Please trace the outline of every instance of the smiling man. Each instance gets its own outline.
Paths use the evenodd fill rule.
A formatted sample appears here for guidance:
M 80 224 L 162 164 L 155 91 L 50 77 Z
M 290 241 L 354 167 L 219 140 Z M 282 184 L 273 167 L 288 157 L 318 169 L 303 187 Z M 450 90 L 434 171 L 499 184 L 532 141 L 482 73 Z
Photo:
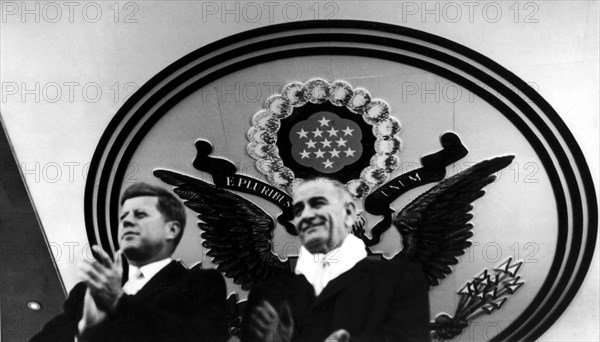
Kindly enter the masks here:
M 356 209 L 348 193 L 341 184 L 323 179 L 306 182 L 295 189 L 293 209 L 294 217 L 293 223 L 296 227 L 302 245 L 312 254 L 320 253 L 325 254 L 339 247 L 345 240 L 354 221 Z M 360 252 L 363 258 L 367 255 L 363 247 Z
M 167 190 L 143 182 L 128 187 L 122 196 L 118 233 L 120 250 L 116 252 L 114 261 L 97 246 L 93 247 L 95 262 L 80 264 L 80 275 L 82 282 L 75 286 L 64 305 L 64 313 L 51 320 L 31 341 L 101 341 L 222 341 L 226 339 L 225 314 L 225 283 L 220 273 L 214 270 L 205 270 L 195 267 L 189 270 L 179 262 L 172 260 L 171 256 L 182 237 L 186 219 L 183 205 Z M 122 255 L 129 262 L 128 280 L 123 283 Z
M 354 342 L 371 341 L 430 341 L 428 290 L 424 276 L 417 265 L 405 262 L 377 261 L 368 259 L 366 248 L 362 240 L 349 233 L 356 217 L 356 206 L 342 183 L 326 178 L 319 178 L 302 182 L 294 188 L 293 199 L 294 223 L 302 246 L 294 274 L 270 281 L 254 288 L 250 294 L 243 322 L 243 341 L 277 342 L 304 341 L 350 341 Z

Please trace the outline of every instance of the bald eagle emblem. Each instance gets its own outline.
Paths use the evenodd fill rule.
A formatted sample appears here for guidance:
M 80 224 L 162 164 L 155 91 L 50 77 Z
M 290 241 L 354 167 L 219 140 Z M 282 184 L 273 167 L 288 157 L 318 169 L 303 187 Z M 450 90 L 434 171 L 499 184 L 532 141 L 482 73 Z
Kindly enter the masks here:
M 453 271 L 452 266 L 458 264 L 459 258 L 471 244 L 469 240 L 473 235 L 473 204 L 485 194 L 484 188 L 496 179 L 495 173 L 510 165 L 514 157 L 509 155 L 491 158 L 446 178 L 446 168 L 466 156 L 468 152 L 457 134 L 448 131 L 440 136 L 441 150 L 421 157 L 421 167 L 392 177 L 400 165 L 401 125 L 386 102 L 372 97 L 366 89 L 354 88 L 345 81 L 328 82 L 319 78 L 305 83 L 295 82 L 283 87 L 281 94 L 272 95 L 265 103 L 265 108 L 255 113 L 248 134 L 247 152 L 266 181 L 239 173 L 233 162 L 212 155 L 213 147 L 209 141 L 201 140 L 196 141 L 197 155 L 193 162 L 194 168 L 212 175 L 213 184 L 199 178 L 164 169 L 154 170 L 154 175 L 170 185 L 186 206 L 196 213 L 203 243 L 218 270 L 246 290 L 252 289 L 256 284 L 292 271 L 292 255 L 283 260 L 273 252 L 274 229 L 280 224 L 289 235 L 296 235 L 291 219 L 291 188 L 298 179 L 319 175 L 339 179 L 357 201 L 361 201 L 364 209 L 357 217 L 352 232 L 365 242 L 372 257 L 386 259 L 370 250 L 380 242 L 382 234 L 393 225 L 401 235 L 403 249 L 390 260 L 407 259 L 420 263 L 430 286 L 436 286 Z M 462 299 L 454 316 L 439 315 L 432 325 L 432 336 L 439 341 L 457 336 L 476 312 L 492 313 L 503 305 L 505 300 L 523 284 L 517 273 L 520 263 L 509 260 L 495 271 L 479 275 L 458 292 Z M 392 203 L 408 191 L 431 183 L 435 183 L 402 208 L 394 208 Z M 276 217 L 240 193 L 255 195 L 274 204 L 281 210 Z M 379 221 L 369 227 L 366 214 L 378 217 Z

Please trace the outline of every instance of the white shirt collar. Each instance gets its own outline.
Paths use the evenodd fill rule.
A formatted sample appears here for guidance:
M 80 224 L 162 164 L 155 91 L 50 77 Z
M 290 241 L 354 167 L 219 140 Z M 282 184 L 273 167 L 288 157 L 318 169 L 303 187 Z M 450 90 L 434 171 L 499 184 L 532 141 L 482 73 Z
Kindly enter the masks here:
M 344 240 L 340 246 L 326 254 L 319 253 L 317 254 L 312 254 L 302 246 L 300 252 L 300 256 L 296 266 L 295 273 L 304 275 L 308 281 L 315 289 L 317 297 L 328 282 L 336 278 L 340 275 L 348 271 L 367 256 L 366 247 L 363 241 L 350 233 Z
M 135 276 L 138 270 L 143 274 L 143 278 L 138 281 L 136 285 L 137 290 L 132 291 L 135 292 L 140 289 L 153 277 L 171 262 L 172 260 L 171 258 L 168 258 L 156 261 L 138 268 L 138 267 L 129 264 L 128 277 L 128 281 L 135 279 Z

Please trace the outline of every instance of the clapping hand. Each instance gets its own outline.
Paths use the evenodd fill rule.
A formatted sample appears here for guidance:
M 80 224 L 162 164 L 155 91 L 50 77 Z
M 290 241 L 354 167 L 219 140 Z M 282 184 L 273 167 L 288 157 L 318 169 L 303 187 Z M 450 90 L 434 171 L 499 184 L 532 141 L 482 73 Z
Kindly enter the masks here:
M 109 255 L 98 246 L 93 246 L 92 249 L 97 260 L 90 263 L 84 263 L 80 264 L 80 276 L 83 282 L 87 284 L 88 290 L 98 308 L 99 309 L 108 313 L 114 312 L 117 305 L 118 301 L 123 294 L 122 285 L 121 286 L 123 270 L 121 259 L 121 251 L 116 251 L 114 262 Z
M 293 332 L 293 320 L 290 307 L 287 303 L 282 304 L 281 316 L 268 301 L 263 301 L 254 310 L 251 314 L 249 326 L 251 330 L 261 342 L 290 342 Z

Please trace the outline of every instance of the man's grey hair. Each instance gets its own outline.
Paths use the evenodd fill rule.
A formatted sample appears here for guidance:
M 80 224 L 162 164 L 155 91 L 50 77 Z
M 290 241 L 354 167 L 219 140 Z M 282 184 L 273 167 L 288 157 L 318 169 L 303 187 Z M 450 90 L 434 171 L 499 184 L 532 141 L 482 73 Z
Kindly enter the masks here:
M 320 176 L 321 177 L 316 177 L 304 179 L 299 182 L 295 183 L 292 190 L 292 196 L 296 192 L 297 188 L 303 185 L 311 182 L 323 184 L 327 184 L 328 183 L 333 185 L 336 191 L 337 195 L 341 198 L 344 203 L 353 202 L 352 197 L 345 185 L 339 181 L 331 178 Z

